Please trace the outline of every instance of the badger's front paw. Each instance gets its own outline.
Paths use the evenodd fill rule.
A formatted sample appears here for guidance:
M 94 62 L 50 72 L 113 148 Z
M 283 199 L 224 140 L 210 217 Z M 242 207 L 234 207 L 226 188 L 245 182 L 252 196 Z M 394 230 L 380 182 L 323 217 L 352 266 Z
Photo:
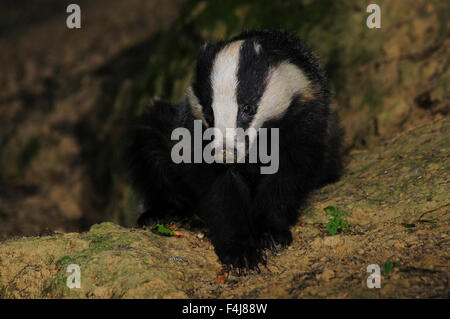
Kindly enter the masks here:
M 164 212 L 151 210 L 147 210 L 141 214 L 136 222 L 139 227 L 147 226 L 151 226 L 154 225 L 158 223 L 166 223 L 170 221 L 174 215 L 174 211 L 170 210 Z
M 239 276 L 243 274 L 249 274 L 251 269 L 260 274 L 260 270 L 258 266 L 259 263 L 265 264 L 266 262 L 261 250 L 252 245 L 238 244 L 220 248 L 216 248 L 216 252 L 221 262 L 227 266 L 227 270 L 231 271 L 232 267 L 236 271 Z

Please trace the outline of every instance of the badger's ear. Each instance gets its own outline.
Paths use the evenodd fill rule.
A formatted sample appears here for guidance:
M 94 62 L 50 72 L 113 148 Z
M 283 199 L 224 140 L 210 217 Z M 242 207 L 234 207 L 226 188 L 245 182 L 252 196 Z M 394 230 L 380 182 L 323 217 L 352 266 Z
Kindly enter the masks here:
M 192 108 L 201 108 L 201 106 L 199 103 L 199 101 L 195 94 L 193 90 L 192 85 L 188 86 L 185 92 L 185 96 L 187 100 L 191 107 Z
M 254 50 L 257 56 L 258 55 L 262 52 L 262 49 L 263 51 L 261 44 L 256 41 L 252 44 L 254 44 Z
M 200 47 L 200 51 L 205 51 L 211 46 L 212 42 L 208 40 L 209 41 L 207 41 Z
M 195 93 L 191 85 L 186 89 L 185 96 L 189 104 L 193 114 L 195 118 L 202 120 L 202 121 L 207 128 L 209 126 L 205 119 L 203 115 L 203 110 L 198 98 Z

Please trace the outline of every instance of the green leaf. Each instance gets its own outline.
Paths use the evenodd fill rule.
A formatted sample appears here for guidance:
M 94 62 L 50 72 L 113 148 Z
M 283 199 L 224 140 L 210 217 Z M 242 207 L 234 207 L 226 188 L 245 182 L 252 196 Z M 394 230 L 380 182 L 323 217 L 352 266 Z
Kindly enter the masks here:
M 394 263 L 390 262 L 385 262 L 382 267 L 382 274 L 385 275 L 392 271 L 392 270 L 394 267 Z
M 349 230 L 348 226 L 348 222 L 346 221 L 341 221 L 341 224 L 340 225 L 343 230 L 347 231 Z
M 335 235 L 337 233 L 338 229 L 337 225 L 334 223 L 328 223 L 326 226 L 326 227 L 328 231 L 331 235 Z
M 340 219 L 341 215 L 342 217 L 344 213 L 342 210 L 336 211 L 335 207 L 331 206 L 327 206 L 324 210 L 330 217 L 328 222 L 326 226 L 328 231 L 331 235 L 335 235 L 338 231 L 342 230 L 343 231 L 347 231 L 349 230 L 348 226 L 348 222 Z
M 414 224 L 404 223 L 400 224 L 404 227 L 408 228 L 412 228 L 417 226 Z
M 438 221 L 439 220 L 435 218 L 433 219 L 423 219 L 419 220 L 420 222 L 433 223 L 437 223 Z
M 324 211 L 328 214 L 334 216 L 335 212 L 335 208 L 332 206 L 328 206 L 324 208 Z
M 168 236 L 174 236 L 174 232 L 171 230 L 167 228 L 163 225 L 161 224 L 157 224 L 156 226 L 156 230 L 163 235 Z

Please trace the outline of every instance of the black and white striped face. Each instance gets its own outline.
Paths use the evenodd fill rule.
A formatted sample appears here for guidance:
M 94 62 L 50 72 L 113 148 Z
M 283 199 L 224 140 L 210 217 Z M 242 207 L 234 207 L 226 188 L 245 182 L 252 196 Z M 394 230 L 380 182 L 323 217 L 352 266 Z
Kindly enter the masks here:
M 221 131 L 226 144 L 230 144 L 229 141 L 234 141 L 235 135 L 231 129 L 241 128 L 245 130 L 252 128 L 256 130 L 264 126 L 267 121 L 280 118 L 285 114 L 293 99 L 303 92 L 308 90 L 309 80 L 299 67 L 276 53 L 273 48 L 265 47 L 264 42 L 253 38 L 229 42 L 208 43 L 203 46 L 199 54 L 195 79 L 187 91 L 187 97 L 194 115 L 203 122 L 206 127 L 213 127 Z M 250 145 L 255 141 L 250 136 Z

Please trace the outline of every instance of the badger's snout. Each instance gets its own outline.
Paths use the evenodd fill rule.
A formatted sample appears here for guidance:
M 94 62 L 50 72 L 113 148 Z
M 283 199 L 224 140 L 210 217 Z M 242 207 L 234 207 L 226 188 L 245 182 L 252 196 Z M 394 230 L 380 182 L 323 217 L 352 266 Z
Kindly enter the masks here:
M 228 146 L 224 138 L 223 144 L 217 145 L 214 149 L 214 159 L 216 163 L 230 164 L 235 163 L 237 162 L 238 156 L 238 151 L 234 146 L 233 144 L 228 143 Z
M 220 150 L 217 150 L 215 154 L 215 158 L 216 162 L 222 163 L 225 164 L 229 164 L 236 163 L 238 158 L 237 154 L 237 150 L 234 148 L 224 148 Z
M 236 135 L 229 134 L 221 140 L 216 139 L 214 144 L 214 158 L 215 162 L 219 163 L 228 164 L 238 163 L 240 161 L 245 157 L 246 153 L 246 148 L 245 141 L 241 141 Z

